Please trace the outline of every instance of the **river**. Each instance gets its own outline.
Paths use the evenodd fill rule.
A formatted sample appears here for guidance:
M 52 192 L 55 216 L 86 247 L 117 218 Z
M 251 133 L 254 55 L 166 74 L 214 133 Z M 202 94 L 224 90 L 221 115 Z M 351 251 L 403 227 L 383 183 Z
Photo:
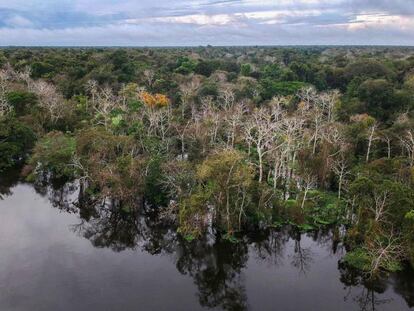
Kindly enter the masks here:
M 0 207 L 0 310 L 10 311 L 31 310 L 53 311 L 64 310 L 233 310 L 409 310 L 414 309 L 414 273 L 408 269 L 373 282 L 367 282 L 359 274 L 344 267 L 340 261 L 345 253 L 343 245 L 333 243 L 331 231 L 298 234 L 287 228 L 280 230 L 268 230 L 242 237 L 238 243 L 232 243 L 217 237 L 208 237 L 190 242 L 178 236 L 173 226 L 161 221 L 150 212 L 143 215 L 137 215 L 104 207 L 100 209 L 80 209 L 71 203 L 77 188 L 69 185 L 55 189 L 45 186 L 36 186 L 18 181 L 14 175 L 2 175 Z

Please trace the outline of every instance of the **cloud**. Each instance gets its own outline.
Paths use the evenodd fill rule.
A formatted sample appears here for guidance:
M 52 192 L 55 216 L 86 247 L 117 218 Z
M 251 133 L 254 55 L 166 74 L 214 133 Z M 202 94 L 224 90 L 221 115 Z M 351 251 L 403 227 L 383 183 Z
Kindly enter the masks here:
M 355 17 L 348 26 L 349 29 L 356 31 L 363 29 L 370 28 L 388 28 L 399 29 L 403 31 L 409 31 L 414 29 L 414 19 L 405 16 L 393 15 L 389 15 L 378 13 L 380 14 L 362 14 L 355 16 Z
M 6 19 L 4 22 L 7 26 L 11 27 L 20 28 L 25 28 L 34 26 L 32 22 L 28 19 L 18 15 L 15 15 L 11 17 Z
M 24 0 L 16 0 L 12 1 L 0 0 L 0 45 L 190 45 L 211 44 L 215 45 L 300 44 L 394 44 L 414 45 L 414 1 L 400 0 L 312 0 L 194 0 L 189 1 L 167 0 L 121 0 Z
M 213 15 L 199 14 L 190 14 L 192 15 L 174 16 L 160 17 L 148 19 L 140 20 L 126 20 L 127 23 L 132 23 L 135 21 L 141 22 L 145 21 L 166 23 L 181 24 L 188 24 L 201 25 L 205 26 L 207 25 L 214 26 L 225 25 L 237 22 L 236 16 L 231 14 L 217 14 Z

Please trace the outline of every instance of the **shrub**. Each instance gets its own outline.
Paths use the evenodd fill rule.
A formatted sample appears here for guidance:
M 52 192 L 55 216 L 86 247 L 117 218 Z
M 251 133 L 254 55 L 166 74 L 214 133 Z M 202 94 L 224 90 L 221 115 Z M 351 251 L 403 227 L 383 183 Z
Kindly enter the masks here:
M 37 167 L 35 173 L 44 173 L 49 172 L 55 177 L 71 177 L 74 173 L 74 168 L 70 166 L 71 161 L 76 149 L 76 143 L 74 138 L 57 131 L 54 131 L 47 134 L 45 137 L 38 141 L 34 148 L 30 163 L 33 167 Z

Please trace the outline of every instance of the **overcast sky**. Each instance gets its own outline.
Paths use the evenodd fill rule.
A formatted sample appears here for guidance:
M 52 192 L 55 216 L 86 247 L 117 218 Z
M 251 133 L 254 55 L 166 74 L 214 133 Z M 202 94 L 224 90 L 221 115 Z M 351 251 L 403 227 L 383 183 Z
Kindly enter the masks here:
M 414 0 L 184 0 L 27 0 L 0 0 L 0 45 L 72 45 L 149 46 L 202 45 L 278 45 L 317 44 L 414 45 Z

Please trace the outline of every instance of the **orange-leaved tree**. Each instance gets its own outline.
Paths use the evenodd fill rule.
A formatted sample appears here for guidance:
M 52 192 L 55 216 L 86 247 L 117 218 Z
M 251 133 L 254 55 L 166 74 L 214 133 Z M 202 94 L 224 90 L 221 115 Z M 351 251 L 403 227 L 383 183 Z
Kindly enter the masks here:
M 169 98 L 165 95 L 161 94 L 152 94 L 148 92 L 144 91 L 141 91 L 139 95 L 140 98 L 146 106 L 153 108 L 156 107 L 164 107 L 169 106 L 170 102 Z

